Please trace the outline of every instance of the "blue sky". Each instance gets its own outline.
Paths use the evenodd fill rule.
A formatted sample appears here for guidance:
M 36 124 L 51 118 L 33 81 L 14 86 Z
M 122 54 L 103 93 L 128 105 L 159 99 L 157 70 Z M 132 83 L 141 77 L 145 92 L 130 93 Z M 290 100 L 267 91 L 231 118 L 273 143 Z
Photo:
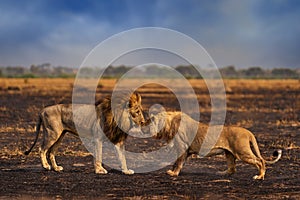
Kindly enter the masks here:
M 183 1 L 175 0 L 119 0 L 103 1 L 89 0 L 85 1 L 73 0 L 34 0 L 30 1 L 14 0 L 0 0 L 0 66 L 15 65 L 28 66 L 48 62 L 54 65 L 79 66 L 87 54 L 100 42 L 117 33 L 133 28 L 149 26 L 155 26 L 173 29 L 181 32 L 191 37 L 197 41 L 207 50 L 218 66 L 234 65 L 239 68 L 253 66 L 260 66 L 269 68 L 282 67 L 300 68 L 300 1 L 294 0 L 190 0 Z

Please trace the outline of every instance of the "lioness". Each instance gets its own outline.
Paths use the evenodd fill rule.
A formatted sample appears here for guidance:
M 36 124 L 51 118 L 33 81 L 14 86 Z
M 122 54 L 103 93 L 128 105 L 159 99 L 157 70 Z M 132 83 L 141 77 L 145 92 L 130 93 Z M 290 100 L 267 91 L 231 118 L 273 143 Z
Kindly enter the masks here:
M 130 95 L 124 93 L 114 98 L 114 109 L 112 109 L 111 97 L 105 98 L 99 105 L 88 105 L 84 104 L 72 106 L 72 104 L 61 104 L 50 106 L 45 108 L 39 113 L 39 117 L 36 128 L 36 138 L 31 148 L 25 152 L 25 156 L 29 154 L 37 142 L 41 125 L 43 126 L 44 132 L 43 142 L 40 151 L 41 161 L 43 168 L 50 170 L 51 168 L 47 161 L 48 154 L 54 171 L 62 171 L 63 167 L 57 165 L 55 158 L 55 153 L 61 140 L 67 132 L 78 135 L 77 128 L 80 133 L 88 136 L 93 139 L 94 145 L 94 162 L 95 172 L 98 174 L 106 174 L 107 170 L 102 165 L 102 143 L 106 136 L 114 145 L 117 151 L 118 158 L 121 164 L 121 169 L 124 174 L 132 174 L 135 172 L 127 168 L 124 152 L 124 141 L 127 137 L 127 133 L 135 124 L 140 125 L 145 121 L 142 113 L 141 98 L 140 93 L 135 92 Z M 92 115 L 96 110 L 96 116 Z M 76 128 L 74 122 L 76 117 Z
M 179 157 L 174 164 L 172 170 L 168 170 L 167 173 L 172 176 L 178 176 L 182 168 L 184 163 L 189 156 L 193 154 L 199 154 L 200 149 L 207 134 L 208 129 L 208 125 L 197 122 L 184 113 L 178 112 L 162 112 L 151 116 L 149 123 L 150 134 L 157 139 L 164 139 L 169 142 L 172 141 L 176 148 L 177 152 L 180 152 Z M 276 162 L 280 159 L 282 153 L 281 149 L 277 151 L 278 155 L 276 159 L 272 161 L 267 161 L 262 158 L 257 142 L 253 134 L 249 131 L 243 128 L 230 126 L 231 127 L 223 127 L 222 131 L 216 143 L 206 156 L 218 155 L 225 152 L 225 155 L 227 160 L 228 170 L 222 173 L 233 174 L 236 170 L 236 158 L 257 167 L 260 173 L 252 178 L 256 179 L 264 179 L 266 169 L 265 167 L 265 163 L 272 164 Z M 189 134 L 192 132 L 195 126 L 196 135 L 193 139 Z M 250 144 L 252 145 L 254 151 L 252 151 Z M 179 126 L 181 122 L 183 126 Z

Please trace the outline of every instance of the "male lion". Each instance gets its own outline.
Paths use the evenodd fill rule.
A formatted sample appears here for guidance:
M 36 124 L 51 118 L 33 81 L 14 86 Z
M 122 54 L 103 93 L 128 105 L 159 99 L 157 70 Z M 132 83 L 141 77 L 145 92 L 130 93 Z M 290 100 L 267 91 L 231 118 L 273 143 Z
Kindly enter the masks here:
M 201 148 L 204 140 L 207 134 L 208 128 L 209 126 L 194 120 L 184 113 L 178 112 L 161 112 L 151 117 L 151 121 L 149 127 L 151 135 L 157 139 L 164 139 L 169 142 L 172 141 L 176 148 L 177 153 L 179 157 L 173 165 L 173 170 L 168 170 L 167 173 L 172 176 L 178 176 L 182 168 L 184 163 L 189 156 L 193 154 L 199 154 Z M 222 173 L 232 174 L 237 170 L 235 169 L 236 163 L 236 158 L 257 167 L 260 174 L 253 177 L 255 179 L 264 179 L 266 169 L 265 167 L 265 163 L 272 164 L 276 162 L 280 159 L 282 153 L 281 149 L 277 151 L 278 155 L 276 159 L 272 161 L 267 161 L 262 158 L 257 142 L 253 134 L 244 128 L 231 126 L 227 127 L 223 127 L 222 131 L 219 136 L 215 145 L 211 148 L 206 156 L 209 156 L 221 154 L 225 152 L 225 155 L 227 160 L 228 170 Z M 191 134 L 194 129 L 196 135 L 193 139 Z M 254 152 L 251 148 L 252 145 Z
M 130 95 L 124 93 L 115 96 L 114 98 L 110 97 L 105 98 L 102 102 L 97 105 L 77 104 L 74 105 L 70 104 L 60 104 L 47 107 L 42 110 L 39 114 L 39 119 L 37 123 L 35 140 L 32 146 L 25 154 L 28 155 L 36 144 L 40 131 L 41 124 L 43 126 L 44 132 L 43 142 L 40 151 L 41 161 L 43 168 L 50 170 L 51 168 L 47 161 L 48 154 L 54 171 L 62 171 L 63 167 L 57 165 L 55 158 L 55 153 L 59 144 L 66 132 L 69 132 L 76 135 L 85 136 L 92 138 L 94 146 L 94 162 L 95 172 L 99 174 L 106 174 L 107 172 L 102 165 L 102 142 L 107 137 L 114 145 L 117 151 L 118 158 L 121 164 L 121 169 L 124 174 L 132 174 L 135 172 L 127 168 L 124 152 L 124 141 L 127 137 L 127 133 L 135 124 L 140 125 L 144 123 L 144 118 L 142 113 L 141 98 L 140 94 L 135 92 Z M 74 122 L 76 122 L 76 128 Z

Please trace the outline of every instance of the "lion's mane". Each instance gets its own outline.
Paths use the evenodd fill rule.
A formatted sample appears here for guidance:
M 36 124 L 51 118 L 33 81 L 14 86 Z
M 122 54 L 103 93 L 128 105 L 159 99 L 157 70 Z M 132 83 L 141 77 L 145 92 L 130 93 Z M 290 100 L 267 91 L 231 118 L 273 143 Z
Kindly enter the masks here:
M 107 137 L 111 142 L 115 144 L 125 140 L 129 134 L 125 133 L 130 129 L 131 125 L 130 115 L 128 110 L 130 109 L 132 102 L 135 102 L 141 96 L 136 92 L 132 93 L 128 92 L 117 92 L 114 96 L 110 96 L 105 98 L 101 103 L 96 106 L 97 115 L 101 120 L 100 124 L 103 131 Z

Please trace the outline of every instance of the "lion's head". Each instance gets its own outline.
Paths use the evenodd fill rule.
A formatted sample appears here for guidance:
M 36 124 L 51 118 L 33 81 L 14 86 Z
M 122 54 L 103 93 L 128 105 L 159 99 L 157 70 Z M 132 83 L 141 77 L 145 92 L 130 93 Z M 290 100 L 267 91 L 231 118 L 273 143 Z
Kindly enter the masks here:
M 105 99 L 97 106 L 98 114 L 100 117 L 102 122 L 101 126 L 104 131 L 106 135 L 113 143 L 117 143 L 127 137 L 129 130 L 135 126 L 140 126 L 145 122 L 143 114 L 143 111 L 141 103 L 141 97 L 139 93 L 135 92 L 131 93 L 126 91 L 127 92 L 121 91 L 123 92 L 114 92 L 112 96 Z
M 178 127 L 173 127 L 172 124 L 173 120 L 179 120 L 179 123 L 181 118 L 181 113 L 179 112 L 159 112 L 159 113 L 152 115 L 151 115 L 150 119 L 149 128 L 149 132 L 151 135 L 153 137 L 157 139 L 164 139 L 168 141 L 169 141 L 174 138 L 174 137 L 178 130 Z
M 141 125 L 145 123 L 144 115 L 143 114 L 143 109 L 141 104 L 142 102 L 140 94 L 136 92 L 134 92 L 130 97 L 128 104 L 128 107 L 129 113 L 131 117 L 133 122 L 138 125 Z

